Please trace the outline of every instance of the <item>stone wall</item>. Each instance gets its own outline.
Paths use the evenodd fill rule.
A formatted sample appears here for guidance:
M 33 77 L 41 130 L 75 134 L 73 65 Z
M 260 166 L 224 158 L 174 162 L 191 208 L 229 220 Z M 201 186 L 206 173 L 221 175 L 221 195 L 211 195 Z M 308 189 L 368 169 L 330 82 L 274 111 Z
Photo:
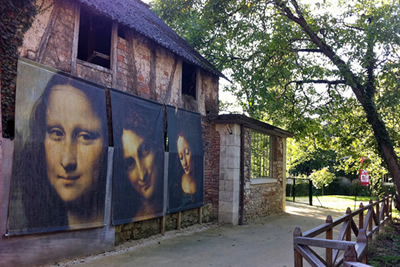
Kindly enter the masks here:
M 251 130 L 245 127 L 245 152 L 244 171 L 245 179 L 244 202 L 244 218 L 246 222 L 256 218 L 283 211 L 284 199 L 284 168 L 285 161 L 284 157 L 285 153 L 285 149 L 284 145 L 285 139 L 277 136 L 271 136 L 272 170 L 271 178 L 267 179 L 260 183 L 260 180 L 256 179 L 251 179 L 250 171 L 251 161 Z
M 76 0 L 44 0 L 49 8 L 37 16 L 31 29 L 26 33 L 23 46 L 20 50 L 20 56 L 94 82 L 102 86 L 119 90 L 161 103 L 182 107 L 187 107 L 185 100 L 181 95 L 181 86 L 182 60 L 176 55 L 164 48 L 142 36 L 133 30 L 124 28 L 124 36 L 118 36 L 118 27 L 113 27 L 111 51 L 110 69 L 77 59 L 73 47 L 77 44 L 76 33 L 74 34 L 79 16 L 79 7 Z M 216 219 L 218 208 L 219 147 L 219 134 L 215 131 L 215 127 L 206 118 L 206 114 L 218 114 L 218 77 L 203 70 L 198 70 L 198 83 L 199 97 L 189 106 L 191 111 L 200 112 L 202 116 L 203 139 L 205 155 L 205 174 L 204 179 L 205 205 L 203 209 L 203 222 L 208 222 Z M 151 220 L 123 225 L 116 227 L 116 242 L 119 243 L 125 240 L 136 239 L 159 233 L 160 217 Z M 182 212 L 182 219 L 181 226 L 185 227 L 197 223 L 198 219 L 197 209 Z M 176 214 L 167 214 L 166 219 L 165 230 L 177 228 Z
M 120 225 L 115 227 L 115 244 L 117 245 L 129 240 L 135 240 L 152 236 L 152 235 L 161 234 L 163 226 L 166 232 L 167 231 L 175 230 L 180 228 L 184 228 L 200 223 L 199 210 L 198 208 L 192 209 L 181 212 L 181 222 L 179 227 L 178 222 L 178 213 L 167 214 L 165 217 L 165 226 L 162 225 L 162 217 L 148 220 Z M 206 223 L 214 221 L 215 217 L 213 213 L 213 208 L 212 204 L 207 204 L 202 207 L 201 223 Z
M 209 120 L 205 116 L 202 119 L 202 125 L 204 157 L 204 199 L 205 203 L 210 203 L 212 206 L 212 219 L 216 219 L 218 217 L 219 183 L 220 170 L 219 166 L 220 162 L 220 135 L 216 130 L 214 124 L 210 124 Z

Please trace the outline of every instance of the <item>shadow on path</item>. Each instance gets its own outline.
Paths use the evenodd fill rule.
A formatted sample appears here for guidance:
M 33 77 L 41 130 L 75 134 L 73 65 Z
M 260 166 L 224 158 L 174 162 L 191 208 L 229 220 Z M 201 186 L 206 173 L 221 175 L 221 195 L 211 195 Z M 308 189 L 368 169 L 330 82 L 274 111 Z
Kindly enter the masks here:
M 328 209 L 314 207 L 301 204 L 287 202 L 286 212 L 278 214 L 271 215 L 242 226 L 222 225 L 209 225 L 193 232 L 181 234 L 178 231 L 146 240 L 131 247 L 119 248 L 115 251 L 63 263 L 56 266 L 160 266 L 164 267 L 177 266 L 293 266 L 293 231 L 296 226 L 300 227 L 303 232 L 311 229 L 325 222 L 326 216 L 330 214 L 334 219 L 344 214 Z

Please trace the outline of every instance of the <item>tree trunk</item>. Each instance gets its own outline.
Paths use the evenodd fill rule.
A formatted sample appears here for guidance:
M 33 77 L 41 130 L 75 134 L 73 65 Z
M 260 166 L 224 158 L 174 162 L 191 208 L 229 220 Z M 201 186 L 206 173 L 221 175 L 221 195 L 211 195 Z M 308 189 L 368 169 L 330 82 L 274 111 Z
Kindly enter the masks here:
M 275 4 L 277 8 L 282 10 L 285 16 L 290 20 L 298 24 L 310 38 L 310 39 L 321 51 L 326 56 L 327 56 L 338 69 L 345 80 L 347 85 L 352 89 L 357 99 L 361 104 L 366 114 L 368 123 L 372 126 L 377 143 L 378 149 L 388 168 L 396 187 L 396 197 L 395 199 L 396 207 L 400 212 L 400 166 L 393 144 L 386 128 L 385 124 L 381 119 L 375 107 L 374 96 L 376 90 L 374 80 L 375 78 L 373 73 L 374 69 L 374 58 L 372 57 L 367 61 L 369 65 L 367 67 L 368 81 L 364 86 L 362 83 L 360 78 L 355 74 L 351 70 L 343 60 L 333 51 L 331 47 L 322 40 L 310 27 L 300 11 L 296 0 L 291 0 L 291 2 L 295 8 L 296 16 L 288 7 L 286 1 L 280 0 L 274 0 Z M 368 43 L 367 56 L 373 55 L 373 40 L 371 39 Z

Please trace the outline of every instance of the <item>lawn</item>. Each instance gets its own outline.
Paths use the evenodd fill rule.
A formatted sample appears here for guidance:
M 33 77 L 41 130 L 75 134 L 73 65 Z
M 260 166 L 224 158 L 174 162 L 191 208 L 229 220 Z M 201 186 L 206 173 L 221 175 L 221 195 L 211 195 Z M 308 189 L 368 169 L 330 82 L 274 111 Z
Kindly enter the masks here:
M 336 210 L 345 212 L 348 206 L 352 211 L 359 208 L 360 203 L 363 203 L 364 206 L 368 204 L 371 197 L 357 196 L 356 201 L 354 196 L 331 195 L 327 195 L 323 196 L 313 196 L 313 206 L 317 206 Z M 309 199 L 307 195 L 306 197 L 296 197 L 295 201 L 303 203 L 309 203 Z M 292 201 L 292 197 L 287 197 L 286 200 L 288 201 Z M 373 196 L 372 200 L 374 201 L 377 199 Z

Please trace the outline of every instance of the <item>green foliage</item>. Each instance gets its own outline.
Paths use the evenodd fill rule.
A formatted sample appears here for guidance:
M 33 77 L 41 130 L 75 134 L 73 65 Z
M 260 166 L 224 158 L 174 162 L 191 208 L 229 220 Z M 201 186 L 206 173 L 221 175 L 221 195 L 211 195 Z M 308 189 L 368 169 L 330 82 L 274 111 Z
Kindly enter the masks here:
M 1 95 L 1 104 L 2 122 L 3 136 L 12 138 L 14 134 L 15 91 L 16 83 L 18 52 L 18 48 L 22 45 L 24 33 L 28 30 L 36 14 L 35 0 L 21 0 L 17 1 L 9 0 L 2 0 L 0 6 L 0 53 Z
M 398 223 L 393 224 L 395 225 L 385 227 L 385 231 L 377 236 L 373 241 L 368 247 L 368 264 L 378 267 L 379 266 L 399 266 L 400 262 L 400 227 Z
M 314 186 L 318 189 L 323 188 L 321 187 L 327 186 L 335 179 L 335 175 L 333 173 L 329 172 L 329 168 L 327 167 L 325 167 L 319 170 L 314 170 L 309 177 L 312 181 Z
M 154 11 L 209 60 L 235 82 L 226 88 L 235 94 L 244 111 L 252 117 L 284 128 L 295 133 L 296 146 L 288 149 L 289 170 L 322 154 L 316 151 L 334 151 L 336 160 L 335 168 L 351 175 L 360 171 L 360 157 L 367 157 L 372 161 L 368 167 L 372 179 L 376 181 L 388 171 L 386 164 L 389 158 L 397 157 L 395 153 L 383 155 L 383 146 L 395 149 L 397 156 L 400 151 L 400 67 L 400 6 L 397 0 L 330 0 L 305 1 L 301 0 L 246 1 L 212 0 L 156 0 L 152 7 Z

